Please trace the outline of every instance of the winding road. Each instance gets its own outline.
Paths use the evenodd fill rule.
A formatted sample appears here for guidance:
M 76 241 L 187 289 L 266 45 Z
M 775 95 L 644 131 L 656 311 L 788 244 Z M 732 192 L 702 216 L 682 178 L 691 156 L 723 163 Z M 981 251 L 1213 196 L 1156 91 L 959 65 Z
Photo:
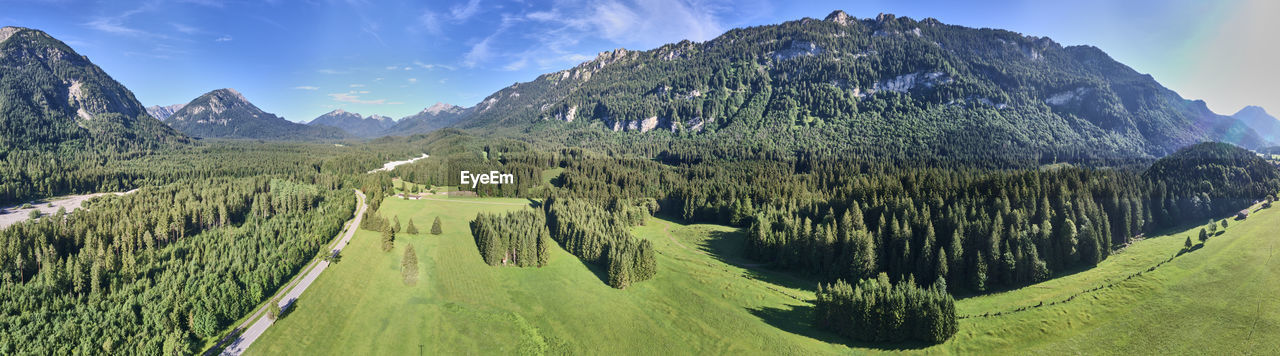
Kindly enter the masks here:
M 266 311 L 268 305 L 262 305 L 254 314 L 211 349 L 204 354 L 209 355 L 221 349 L 221 355 L 228 355 L 237 356 L 243 354 L 245 350 L 273 324 L 274 320 L 268 317 L 261 317 Z M 302 269 L 305 273 L 297 276 L 274 296 L 272 300 L 278 300 L 280 309 L 285 310 L 296 301 L 301 295 L 319 276 L 331 263 L 323 258 L 318 258 Z M 349 242 L 358 228 L 367 206 L 364 193 L 356 191 L 358 207 L 354 217 L 347 225 L 339 240 L 331 246 L 333 251 L 341 251 Z

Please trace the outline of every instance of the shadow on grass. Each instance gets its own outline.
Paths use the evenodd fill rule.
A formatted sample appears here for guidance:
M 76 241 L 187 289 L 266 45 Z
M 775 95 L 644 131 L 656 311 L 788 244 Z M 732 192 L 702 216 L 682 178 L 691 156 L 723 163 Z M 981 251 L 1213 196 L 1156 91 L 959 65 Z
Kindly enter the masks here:
M 608 285 L 609 281 L 608 279 L 607 268 L 606 266 L 596 263 L 590 263 L 583 261 L 579 258 L 571 254 L 569 255 L 576 259 L 581 263 L 597 277 L 603 284 Z
M 786 305 L 781 308 L 765 307 L 748 309 L 752 314 L 768 324 L 784 331 L 823 342 L 857 348 L 872 349 L 887 351 L 895 351 L 918 350 L 932 346 L 931 344 L 916 342 L 884 343 L 876 343 L 857 341 L 829 332 L 820 329 L 812 325 L 812 319 L 813 307 L 809 305 Z
M 786 288 L 806 290 L 812 290 L 819 284 L 818 280 L 792 272 L 773 268 L 772 264 L 756 262 L 746 257 L 744 233 L 740 229 L 732 232 L 712 231 L 709 238 L 696 248 L 720 262 L 746 270 L 746 277 Z

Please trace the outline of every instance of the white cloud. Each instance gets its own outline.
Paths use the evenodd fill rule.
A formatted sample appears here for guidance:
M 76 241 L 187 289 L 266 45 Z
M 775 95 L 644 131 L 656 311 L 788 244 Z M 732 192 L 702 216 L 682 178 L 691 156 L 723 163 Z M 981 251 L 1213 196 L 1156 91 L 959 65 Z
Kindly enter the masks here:
M 214 42 L 225 42 L 232 41 L 232 36 L 228 35 L 223 35 L 214 40 L 216 41 Z
M 388 99 L 361 99 L 354 91 L 349 93 L 334 93 L 328 94 L 334 101 L 350 103 L 376 105 L 394 105 L 403 104 L 403 102 L 386 101 Z
M 295 86 L 297 87 L 293 87 L 293 89 L 302 90 L 318 90 L 319 88 L 315 86 Z
M 342 74 L 346 72 L 344 72 L 332 69 L 324 68 L 326 69 L 320 69 L 316 71 L 323 74 Z
M 490 47 L 490 43 L 497 34 L 495 34 L 488 37 L 473 45 L 471 49 L 464 55 L 463 65 L 467 67 L 474 67 L 479 63 L 487 61 L 492 55 Z
M 364 87 L 366 86 L 363 84 L 350 84 L 349 87 L 353 88 Z
M 186 34 L 195 34 L 201 32 L 201 30 L 197 28 L 178 23 L 173 23 L 171 24 L 175 29 L 177 31 Z
M 449 70 L 453 70 L 457 68 L 449 65 L 439 64 L 430 64 L 415 60 L 413 64 L 419 67 L 424 69 L 431 70 L 438 68 Z
M 385 69 L 388 70 L 395 70 L 399 68 L 400 67 L 396 65 L 392 65 L 390 66 L 386 66 Z
M 412 70 L 412 67 L 405 66 L 407 67 L 403 67 L 403 70 L 408 71 Z
M 419 80 L 416 78 L 408 78 L 408 82 L 411 83 L 415 83 Z
M 451 8 L 450 12 L 454 20 L 459 21 L 463 21 L 476 14 L 479 10 L 479 0 L 470 0 L 466 3 L 468 4 L 455 6 Z
M 419 16 L 418 21 L 422 28 L 425 28 L 429 33 L 439 36 L 443 35 L 443 27 L 448 23 L 463 23 L 481 11 L 479 0 L 470 0 L 465 4 L 456 5 L 450 8 L 448 14 L 442 14 L 429 9 L 424 11 L 422 15 Z
M 519 70 L 525 68 L 529 62 L 528 58 L 522 58 L 518 60 L 510 63 L 503 67 L 504 70 L 511 71 Z

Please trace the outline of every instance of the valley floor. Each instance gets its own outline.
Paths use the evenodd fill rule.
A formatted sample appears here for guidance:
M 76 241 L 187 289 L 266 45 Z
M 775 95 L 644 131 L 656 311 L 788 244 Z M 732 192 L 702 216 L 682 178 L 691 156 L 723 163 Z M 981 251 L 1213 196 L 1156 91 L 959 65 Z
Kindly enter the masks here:
M 622 290 L 611 289 L 602 280 L 604 273 L 555 246 L 546 268 L 493 267 L 483 264 L 467 226 L 477 213 L 529 208 L 527 199 L 456 198 L 424 200 L 386 199 L 379 212 L 389 219 L 395 215 L 406 225 L 411 218 L 423 233 L 418 235 L 398 234 L 394 251 L 381 252 L 378 233 L 359 230 L 339 263 L 333 264 L 295 304 L 296 310 L 277 322 L 248 350 L 248 354 L 734 354 L 835 354 L 890 351 L 972 354 L 1038 353 L 1045 354 L 1127 354 L 1280 353 L 1280 262 L 1272 261 L 1280 215 L 1275 209 L 1257 212 L 1245 222 L 1234 221 L 1225 234 L 1211 238 L 1205 246 L 1177 257 L 1188 232 L 1141 240 L 1092 269 L 1012 291 L 959 300 L 960 332 L 946 343 L 921 349 L 913 345 L 867 345 L 852 343 L 808 325 L 815 281 L 769 270 L 742 258 L 742 241 L 738 229 L 714 225 L 686 225 L 656 218 L 633 230 L 638 237 L 651 240 L 659 253 L 657 277 Z M 414 285 L 404 284 L 399 268 L 406 244 L 413 244 L 419 257 L 419 281 Z M 422 229 L 440 216 L 445 234 L 429 235 Z

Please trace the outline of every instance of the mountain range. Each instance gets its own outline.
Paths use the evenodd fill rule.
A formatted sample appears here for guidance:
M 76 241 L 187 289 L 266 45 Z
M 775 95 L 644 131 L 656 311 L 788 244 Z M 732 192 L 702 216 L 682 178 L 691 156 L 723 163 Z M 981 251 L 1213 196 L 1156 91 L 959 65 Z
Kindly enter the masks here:
M 119 150 L 157 147 L 189 141 L 186 137 L 147 114 L 145 109 L 129 90 L 112 78 L 100 68 L 62 42 L 41 31 L 18 27 L 2 27 L 0 31 L 0 150 L 52 150 L 65 147 L 114 149 Z
M 366 117 L 359 114 L 345 111 L 346 110 L 338 109 L 315 118 L 306 124 L 316 126 L 326 126 L 340 129 L 355 136 L 368 138 L 382 136 L 386 130 L 390 128 L 396 124 L 395 120 L 389 117 L 376 115 L 371 115 Z
M 300 125 L 263 111 L 232 89 L 220 89 L 202 95 L 188 104 L 143 108 L 129 91 L 62 43 L 39 31 L 8 27 L 0 32 L 0 91 L 5 145 L 95 137 L 159 142 L 186 139 L 156 120 L 194 137 L 303 140 L 319 140 L 419 134 L 451 126 L 483 134 L 518 136 L 532 140 L 584 146 L 643 144 L 650 156 L 673 144 L 712 145 L 749 150 L 851 152 L 909 157 L 981 157 L 996 154 L 1051 161 L 1109 157 L 1158 157 L 1199 141 L 1224 141 L 1254 149 L 1277 141 L 1277 123 L 1259 108 L 1224 117 L 1211 112 L 1203 102 L 1186 99 L 1092 46 L 1063 46 L 1050 39 L 1002 30 L 949 25 L 932 18 L 918 20 L 886 14 L 862 20 L 837 10 L 822 20 L 807 18 L 775 25 L 735 29 L 707 42 L 684 41 L 645 51 L 619 49 L 600 53 L 594 60 L 501 89 L 469 108 L 439 103 L 398 121 L 337 110 Z
M 718 144 L 760 149 L 859 152 L 901 156 L 982 157 L 997 153 L 1051 161 L 1098 157 L 1159 157 L 1196 142 L 1221 140 L 1247 147 L 1261 147 L 1266 141 L 1240 120 L 1211 112 L 1202 101 L 1189 101 L 1091 46 L 1063 46 L 1050 39 L 1002 30 L 949 25 L 932 18 L 918 20 L 886 14 L 862 20 L 837 10 L 822 20 L 808 18 L 774 25 L 735 29 L 707 42 L 682 41 L 646 51 L 616 50 L 602 53 L 590 61 L 499 90 L 479 103 L 459 126 L 483 132 L 500 132 L 579 145 L 609 145 L 613 141 Z M 604 130 L 632 132 L 622 136 L 593 133 Z
M 249 101 L 241 94 L 233 89 L 228 88 L 211 91 L 196 98 L 168 117 L 164 122 L 187 135 L 204 138 L 233 138 L 279 140 L 327 140 L 347 138 L 351 135 L 339 129 L 325 126 L 314 126 L 296 123 L 263 111 Z
M 147 107 L 146 110 L 148 114 L 157 119 L 162 121 L 166 119 L 174 113 L 181 109 L 186 104 L 172 104 L 174 105 L 163 106 L 155 105 Z
M 1274 145 L 1280 145 L 1280 121 L 1266 112 L 1263 108 L 1256 106 L 1246 106 L 1232 116 L 1257 132 L 1264 139 L 1270 142 Z

